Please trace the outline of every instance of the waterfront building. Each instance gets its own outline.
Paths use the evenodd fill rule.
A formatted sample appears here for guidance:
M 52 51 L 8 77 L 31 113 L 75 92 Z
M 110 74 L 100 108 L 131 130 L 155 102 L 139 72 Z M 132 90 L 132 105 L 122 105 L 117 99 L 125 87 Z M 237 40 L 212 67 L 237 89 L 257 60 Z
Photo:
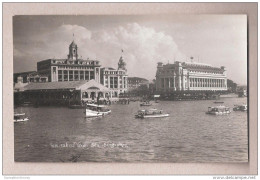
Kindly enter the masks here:
M 100 82 L 100 66 L 99 61 L 95 60 L 90 60 L 88 59 L 86 60 L 79 58 L 78 52 L 78 48 L 77 44 L 73 41 L 69 46 L 69 53 L 67 59 L 49 59 L 41 61 L 37 63 L 37 71 L 39 75 L 47 76 L 49 82 L 55 82 L 60 81 L 58 82 L 69 81 L 74 81 L 85 80 L 89 81 L 89 80 L 93 79 L 97 82 Z
M 18 76 L 16 79 L 17 79 L 15 84 L 14 85 L 14 92 L 24 91 L 24 87 L 29 84 L 28 83 L 28 82 L 23 83 L 25 82 L 23 82 L 23 77 L 22 76 Z
M 33 71 L 27 71 L 29 72 L 14 73 L 13 77 L 14 87 L 15 90 L 19 90 L 17 88 L 24 85 L 25 84 L 35 82 L 39 83 L 44 82 L 48 82 L 48 77 L 44 75 L 37 73 L 39 72 Z
M 128 77 L 128 85 L 129 91 L 136 89 L 143 85 L 147 86 L 148 88 L 149 86 L 149 81 L 146 79 L 138 77 Z
M 28 78 L 30 74 L 36 73 L 36 71 L 26 71 L 28 72 L 24 72 L 14 73 L 13 76 L 13 81 L 14 83 L 18 83 L 18 77 L 21 77 L 22 78 L 22 82 L 25 83 L 29 82 Z
M 103 100 L 109 100 L 113 101 L 113 95 L 112 91 L 108 88 L 99 83 L 94 80 L 82 80 L 80 81 L 70 81 L 56 82 L 34 83 L 30 83 L 22 88 L 24 89 L 18 93 L 20 98 L 21 96 L 23 101 L 30 102 L 34 104 L 51 104 L 62 105 L 75 104 L 79 104 L 83 102 L 89 102 L 93 101 L 97 102 L 97 98 L 102 101 Z
M 122 56 L 121 56 L 118 63 L 118 68 L 116 69 L 109 67 L 107 67 L 101 68 L 101 76 L 100 78 L 101 82 L 105 87 L 110 88 L 110 89 L 115 97 L 119 97 L 120 94 L 122 94 L 126 93 L 128 89 L 128 85 L 127 81 L 128 77 L 127 73 L 126 64 L 124 61 Z
M 160 62 L 158 63 L 156 75 L 156 92 L 165 92 L 169 93 L 179 91 L 227 91 L 227 81 L 226 70 L 224 66 L 219 67 L 221 68 L 211 66 L 211 65 L 201 63 L 189 62 L 181 62 L 177 61 L 173 64 L 164 64 Z

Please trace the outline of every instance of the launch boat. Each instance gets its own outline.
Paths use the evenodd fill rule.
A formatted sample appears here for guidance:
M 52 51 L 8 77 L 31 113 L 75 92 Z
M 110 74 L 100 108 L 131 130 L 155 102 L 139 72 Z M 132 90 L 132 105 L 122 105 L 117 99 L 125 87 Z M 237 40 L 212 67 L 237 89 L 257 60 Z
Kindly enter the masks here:
M 137 118 L 160 118 L 167 117 L 170 115 L 166 113 L 162 113 L 164 112 L 161 110 L 154 109 L 150 109 L 148 110 L 139 110 L 137 114 L 134 116 Z
M 233 110 L 236 111 L 247 111 L 247 105 L 234 105 L 234 106 Z
M 14 122 L 24 122 L 29 120 L 29 118 L 25 116 L 25 113 L 14 113 Z
M 230 114 L 231 112 L 229 107 L 224 106 L 220 105 L 221 106 L 209 107 L 208 108 L 208 112 L 207 110 L 206 114 L 217 115 L 221 115 Z
M 104 116 L 111 113 L 111 110 L 107 108 L 107 107 L 103 105 L 91 104 L 86 104 L 86 108 L 84 112 L 86 117 L 97 117 Z

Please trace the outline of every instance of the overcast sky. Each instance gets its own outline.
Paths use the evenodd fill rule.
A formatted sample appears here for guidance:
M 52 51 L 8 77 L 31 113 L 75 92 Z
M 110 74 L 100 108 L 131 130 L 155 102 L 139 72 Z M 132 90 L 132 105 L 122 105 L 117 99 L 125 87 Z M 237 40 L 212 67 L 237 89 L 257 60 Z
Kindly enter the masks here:
M 155 79 L 157 62 L 172 63 L 176 60 L 181 61 L 190 61 L 190 56 L 194 57 L 194 61 L 210 64 L 217 67 L 226 66 L 228 77 L 237 83 L 243 85 L 247 84 L 247 23 L 245 15 L 180 15 L 168 16 L 164 15 L 150 16 L 132 16 L 15 16 L 13 20 L 14 46 L 14 72 L 20 72 L 36 70 L 37 61 L 53 58 L 66 58 L 68 53 L 68 47 L 73 39 L 73 32 L 75 41 L 78 46 L 78 55 L 84 59 L 90 58 L 99 60 L 102 66 L 112 67 L 116 68 L 122 49 L 124 50 L 123 57 L 126 62 L 129 76 L 136 76 L 146 78 L 150 80 Z

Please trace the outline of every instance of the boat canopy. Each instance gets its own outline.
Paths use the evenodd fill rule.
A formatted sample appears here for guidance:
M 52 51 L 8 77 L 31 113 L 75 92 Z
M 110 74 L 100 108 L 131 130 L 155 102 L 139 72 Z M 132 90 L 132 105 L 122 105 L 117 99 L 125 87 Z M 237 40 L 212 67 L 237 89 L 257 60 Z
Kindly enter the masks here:
M 91 104 L 87 104 L 87 106 L 96 107 L 101 107 L 99 108 L 107 107 L 103 105 Z
M 24 116 L 26 114 L 24 113 L 15 113 L 14 116 Z

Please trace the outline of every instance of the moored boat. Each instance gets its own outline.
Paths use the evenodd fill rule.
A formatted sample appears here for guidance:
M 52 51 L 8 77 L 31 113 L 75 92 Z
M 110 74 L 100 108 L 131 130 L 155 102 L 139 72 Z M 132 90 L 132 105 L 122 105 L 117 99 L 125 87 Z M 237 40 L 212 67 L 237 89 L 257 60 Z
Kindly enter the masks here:
M 107 108 L 107 107 L 103 105 L 91 104 L 86 104 L 86 107 L 85 112 L 84 112 L 86 117 L 95 117 L 104 116 L 111 113 L 111 110 Z
M 160 118 L 167 117 L 170 115 L 166 113 L 162 113 L 164 112 L 161 110 L 154 109 L 150 109 L 148 110 L 139 110 L 137 114 L 134 116 L 137 118 Z
M 235 111 L 247 111 L 247 105 L 233 105 L 236 106 L 232 109 Z
M 25 113 L 14 113 L 14 122 L 24 122 L 29 120 L 29 118 L 25 116 Z
M 229 107 L 224 106 L 220 105 L 221 106 L 209 107 L 208 108 L 208 112 L 207 110 L 206 114 L 216 115 L 219 115 L 230 114 L 231 112 Z

